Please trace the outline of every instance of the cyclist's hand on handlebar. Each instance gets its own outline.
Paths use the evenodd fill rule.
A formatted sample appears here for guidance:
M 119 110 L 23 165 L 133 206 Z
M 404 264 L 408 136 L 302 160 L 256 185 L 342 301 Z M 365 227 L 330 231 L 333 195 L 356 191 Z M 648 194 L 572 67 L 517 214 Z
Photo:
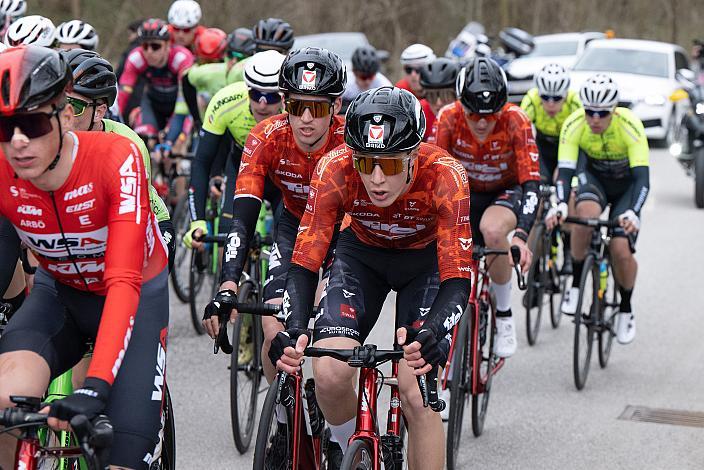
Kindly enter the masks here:
M 197 240 L 201 237 L 208 234 L 207 224 L 205 220 L 196 220 L 191 222 L 188 231 L 184 235 L 182 241 L 183 244 L 186 248 L 191 249 L 193 248 L 200 249 L 203 247 L 203 243 Z
M 300 365 L 304 355 L 304 351 L 308 343 L 308 329 L 291 328 L 283 332 L 279 332 L 271 342 L 268 355 L 273 365 L 279 370 L 292 374 L 300 370 Z
M 546 227 L 549 230 L 553 229 L 555 226 L 566 218 L 568 214 L 568 205 L 564 202 L 560 202 L 555 206 L 550 208 L 545 218 Z
M 219 335 L 220 321 L 230 318 L 236 317 L 236 310 L 234 310 L 234 305 L 237 301 L 236 290 L 236 284 L 234 289 L 231 287 L 236 283 L 226 282 L 221 285 L 221 289 L 216 295 L 213 300 L 206 305 L 203 317 L 202 323 L 209 336 L 214 339 Z
M 397 340 L 399 345 L 403 346 L 404 354 L 404 358 L 407 362 L 409 366 L 413 368 L 414 375 L 422 375 L 427 373 L 435 366 L 445 363 L 447 359 L 444 353 L 440 348 L 436 333 L 432 329 L 426 328 L 417 329 L 409 327 L 402 327 L 397 330 Z
M 63 399 L 52 402 L 49 406 L 44 408 L 43 412 L 48 411 L 49 417 L 47 424 L 54 429 L 59 430 L 70 430 L 69 422 L 75 415 L 83 415 L 90 420 L 104 410 L 107 400 L 107 396 L 109 392 L 109 385 L 102 380 L 88 377 L 82 388 L 73 392 L 74 393 Z
M 637 214 L 633 210 L 629 209 L 618 217 L 619 223 L 626 233 L 629 234 L 639 231 L 640 225 L 640 220 Z
M 532 259 L 532 253 L 525 242 L 521 239 L 515 236 L 514 236 L 512 240 L 511 244 L 518 247 L 520 251 L 520 258 L 519 263 L 521 270 L 521 272 L 526 273 L 531 265 Z M 509 256 L 509 261 L 512 267 L 515 263 L 512 256 Z

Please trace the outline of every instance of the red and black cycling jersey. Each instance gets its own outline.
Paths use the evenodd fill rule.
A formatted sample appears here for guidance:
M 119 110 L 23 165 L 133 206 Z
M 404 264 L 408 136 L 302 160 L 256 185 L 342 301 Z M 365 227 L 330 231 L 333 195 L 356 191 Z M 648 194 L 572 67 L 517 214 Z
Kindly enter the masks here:
M 318 271 L 326 255 L 340 212 L 349 213 L 351 230 L 362 243 L 372 246 L 393 249 L 421 249 L 436 240 L 440 279 L 459 278 L 469 279 L 472 242 L 469 220 L 469 189 L 465 169 L 445 152 L 429 144 L 421 144 L 418 153 L 409 190 L 388 207 L 382 208 L 373 204 L 353 163 L 351 149 L 341 146 L 328 154 L 318 165 L 311 186 L 305 213 L 301 221 L 291 262 L 314 272 Z
M 305 209 L 312 174 L 317 163 L 324 155 L 344 142 L 344 117 L 335 115 L 325 143 L 319 150 L 310 153 L 300 150 L 294 139 L 293 131 L 288 121 L 288 114 L 284 113 L 266 119 L 258 123 L 250 132 L 243 150 L 236 186 L 235 199 L 243 197 L 252 197 L 262 200 L 266 176 L 281 190 L 285 208 L 300 220 Z
M 31 183 L 16 176 L 5 156 L 0 151 L 0 214 L 11 222 L 23 242 L 34 254 L 43 268 L 58 281 L 74 288 L 106 297 L 88 376 L 98 378 L 112 384 L 117 374 L 130 338 L 142 284 L 158 275 L 167 265 L 167 252 L 160 235 L 157 222 L 150 209 L 147 175 L 140 151 L 132 141 L 118 134 L 85 132 L 65 134 L 74 143 L 73 164 L 68 178 L 58 190 L 49 192 L 39 190 Z
M 171 45 L 169 55 L 165 65 L 160 68 L 149 66 L 141 47 L 134 48 L 126 58 L 124 70 L 119 80 L 120 90 L 118 97 L 118 102 L 120 113 L 124 113 L 134 86 L 140 76 L 145 76 L 147 87 L 146 92 L 149 99 L 153 102 L 173 107 L 177 98 L 180 78 L 194 63 L 193 55 L 189 50 L 181 46 Z
M 477 139 L 468 126 L 463 105 L 457 101 L 442 108 L 437 117 L 432 134 L 428 141 L 442 148 L 459 160 L 466 169 L 472 192 L 493 192 L 506 189 L 519 184 L 523 185 L 527 181 L 540 181 L 538 150 L 536 146 L 530 121 L 521 108 L 508 102 L 496 115 L 496 124 L 490 135 L 482 142 Z

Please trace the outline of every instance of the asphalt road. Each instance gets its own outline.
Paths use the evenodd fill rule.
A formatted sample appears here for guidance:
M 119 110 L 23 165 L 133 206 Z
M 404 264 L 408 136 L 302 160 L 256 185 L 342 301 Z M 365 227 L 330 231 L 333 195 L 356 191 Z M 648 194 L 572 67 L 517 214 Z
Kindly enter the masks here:
M 495 378 L 484 435 L 474 439 L 468 419 L 463 432 L 463 447 L 459 462 L 461 468 L 504 469 L 683 469 L 704 467 L 704 434 L 701 428 L 625 421 L 617 419 L 628 404 L 693 411 L 704 410 L 704 369 L 702 335 L 704 307 L 702 235 L 704 231 L 704 213 L 693 206 L 693 183 L 664 149 L 654 149 L 651 154 L 651 193 L 643 213 L 643 230 L 638 242 L 639 275 L 632 303 L 638 319 L 636 340 L 630 346 L 615 345 L 608 368 L 601 371 L 594 357 L 587 385 L 581 392 L 575 389 L 572 377 L 572 324 L 564 318 L 558 330 L 551 330 L 548 318 L 544 318 L 537 346 L 529 347 L 525 339 L 525 316 L 514 288 L 514 306 L 519 334 L 519 350 Z M 213 356 L 211 341 L 194 333 L 186 306 L 172 294 L 171 324 L 167 375 L 176 413 L 177 469 L 251 469 L 254 448 L 241 457 L 234 446 L 230 428 L 228 358 L 222 354 Z M 389 326 L 394 324 L 389 301 L 369 341 L 390 347 Z

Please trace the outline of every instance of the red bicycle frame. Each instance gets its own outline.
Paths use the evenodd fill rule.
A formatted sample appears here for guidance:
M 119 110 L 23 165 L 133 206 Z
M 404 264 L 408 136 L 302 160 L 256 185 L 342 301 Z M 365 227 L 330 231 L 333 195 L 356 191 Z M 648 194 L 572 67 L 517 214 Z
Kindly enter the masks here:
M 37 437 L 26 437 L 18 440 L 15 455 L 15 463 L 13 468 L 25 470 L 37 470 L 37 460 L 42 457 L 63 458 L 78 458 L 83 455 L 79 447 L 59 448 L 42 448 Z
M 305 418 L 303 406 L 303 377 L 300 371 L 296 373 L 288 375 L 287 379 L 292 386 L 294 395 L 293 400 L 293 415 L 292 458 L 291 456 L 292 468 L 295 470 L 299 468 L 319 470 L 322 457 L 322 436 L 311 436 L 310 427 L 308 422 Z

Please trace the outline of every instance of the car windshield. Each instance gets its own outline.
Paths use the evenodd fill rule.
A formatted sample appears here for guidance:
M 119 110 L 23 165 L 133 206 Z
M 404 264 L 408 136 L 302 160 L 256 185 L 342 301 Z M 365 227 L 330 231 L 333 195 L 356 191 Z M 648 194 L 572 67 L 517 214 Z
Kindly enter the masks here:
M 316 47 L 325 48 L 339 55 L 342 59 L 347 61 L 351 60 L 352 55 L 355 49 L 368 44 L 363 34 L 353 33 L 331 33 L 329 34 L 302 36 L 297 37 L 294 42 L 294 49 L 306 47 Z
M 536 41 L 534 50 L 525 57 L 540 57 L 563 56 L 575 55 L 577 53 L 578 43 L 577 41 Z
M 668 76 L 668 55 L 665 53 L 642 50 L 609 48 L 588 48 L 572 69 L 576 71 L 598 71 L 636 74 L 667 78 Z

